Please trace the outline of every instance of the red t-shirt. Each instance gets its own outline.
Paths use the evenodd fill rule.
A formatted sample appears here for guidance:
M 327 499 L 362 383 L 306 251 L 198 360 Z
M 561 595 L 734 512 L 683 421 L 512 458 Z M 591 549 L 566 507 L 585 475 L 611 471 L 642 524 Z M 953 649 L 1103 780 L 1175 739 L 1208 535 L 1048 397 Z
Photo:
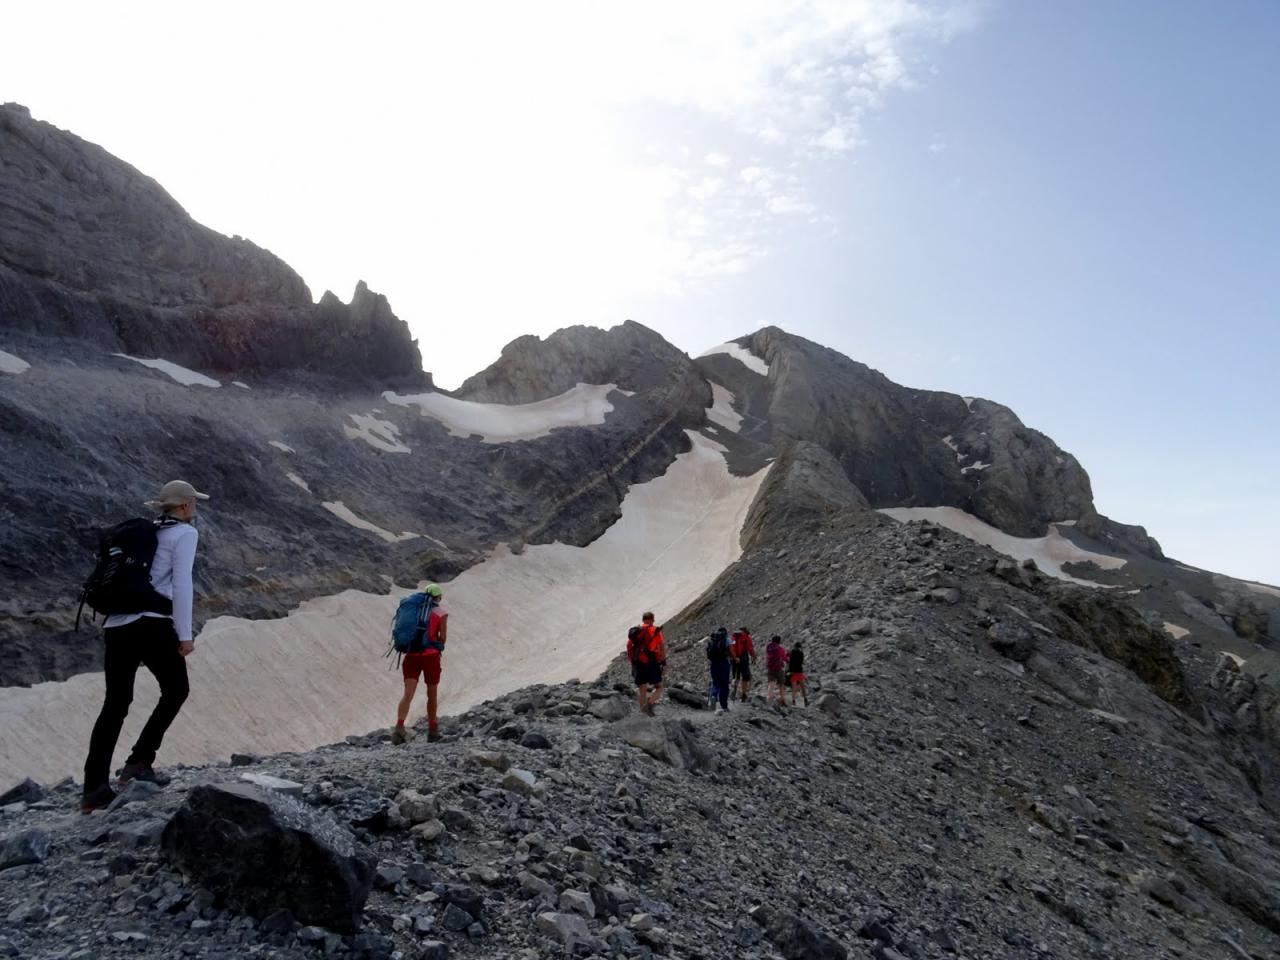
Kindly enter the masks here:
M 739 632 L 733 634 L 732 653 L 733 659 L 739 659 L 744 655 L 750 655 L 754 653 L 753 640 L 749 633 Z

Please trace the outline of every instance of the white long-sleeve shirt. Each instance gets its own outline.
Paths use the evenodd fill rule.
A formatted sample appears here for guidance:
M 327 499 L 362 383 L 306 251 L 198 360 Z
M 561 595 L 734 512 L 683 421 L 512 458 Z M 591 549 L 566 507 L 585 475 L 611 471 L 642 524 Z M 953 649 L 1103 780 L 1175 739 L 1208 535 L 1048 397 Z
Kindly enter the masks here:
M 105 629 L 121 626 L 137 621 L 142 616 L 172 618 L 179 641 L 192 641 L 193 568 L 198 536 L 197 528 L 188 523 L 178 523 L 158 529 L 157 534 L 157 547 L 150 573 L 150 581 L 155 590 L 172 601 L 172 616 L 153 612 L 108 616 L 104 623 Z

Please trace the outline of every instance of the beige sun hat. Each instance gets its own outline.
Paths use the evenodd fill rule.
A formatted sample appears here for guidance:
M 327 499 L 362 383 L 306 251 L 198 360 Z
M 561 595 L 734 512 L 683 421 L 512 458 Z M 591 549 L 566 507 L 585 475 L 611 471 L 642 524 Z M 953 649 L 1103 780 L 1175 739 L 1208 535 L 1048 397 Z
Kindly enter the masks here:
M 197 491 L 191 483 L 183 480 L 172 480 L 163 485 L 157 498 L 153 500 L 146 501 L 144 505 L 152 509 L 162 509 L 166 507 L 179 505 L 193 499 L 200 500 L 209 500 L 209 495 Z

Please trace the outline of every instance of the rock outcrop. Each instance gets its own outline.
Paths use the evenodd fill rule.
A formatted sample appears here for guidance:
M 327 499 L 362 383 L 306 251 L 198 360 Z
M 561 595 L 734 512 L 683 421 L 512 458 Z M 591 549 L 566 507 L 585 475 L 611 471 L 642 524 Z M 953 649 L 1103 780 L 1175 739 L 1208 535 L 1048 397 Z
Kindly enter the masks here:
M 738 394 L 755 427 L 748 433 L 755 440 L 781 448 L 799 438 L 827 449 L 874 508 L 904 506 L 956 506 L 1008 533 L 1025 537 L 1042 536 L 1050 522 L 1075 519 L 1083 532 L 1159 559 L 1159 545 L 1140 528 L 1117 524 L 1097 514 L 1088 476 L 1077 460 L 1039 432 L 1024 426 L 1011 409 L 990 401 L 900 386 L 876 371 L 827 348 L 770 326 L 737 341 L 770 366 L 767 378 L 749 372 L 735 359 L 720 353 L 698 360 L 706 371 Z
M 345 826 L 285 795 L 244 784 L 202 786 L 195 788 L 164 829 L 160 845 L 166 857 L 184 873 L 234 907 L 261 919 L 278 910 L 288 910 L 297 921 L 345 932 L 358 928 L 364 905 L 373 884 L 375 865 Z

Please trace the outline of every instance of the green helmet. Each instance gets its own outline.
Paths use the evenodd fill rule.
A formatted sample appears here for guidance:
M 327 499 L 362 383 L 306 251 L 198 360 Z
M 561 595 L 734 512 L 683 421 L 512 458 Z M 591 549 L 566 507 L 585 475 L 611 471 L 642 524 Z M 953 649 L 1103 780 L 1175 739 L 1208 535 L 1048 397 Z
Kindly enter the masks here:
M 432 583 L 423 588 L 423 592 L 432 597 L 438 600 L 442 597 L 443 592 L 440 586 L 434 583 Z

